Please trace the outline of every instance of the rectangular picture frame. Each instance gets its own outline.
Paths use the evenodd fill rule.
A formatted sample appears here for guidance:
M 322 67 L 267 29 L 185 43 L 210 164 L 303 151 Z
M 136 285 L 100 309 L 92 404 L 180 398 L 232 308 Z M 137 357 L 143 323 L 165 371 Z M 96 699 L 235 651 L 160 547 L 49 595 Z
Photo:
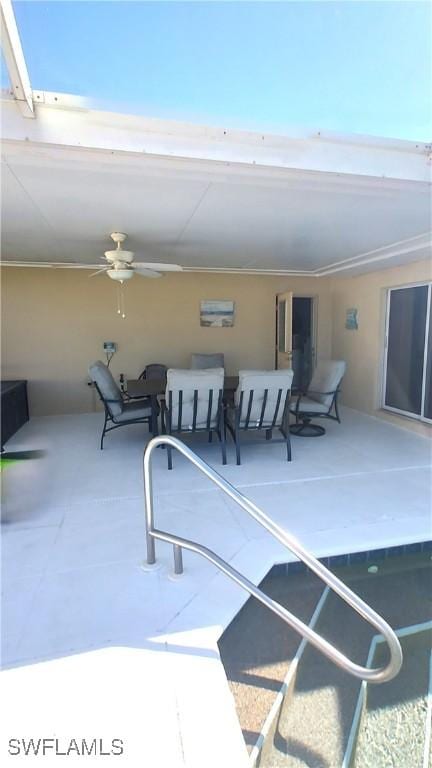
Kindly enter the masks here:
M 358 330 L 358 312 L 357 308 L 348 308 L 346 311 L 345 328 L 349 330 Z
M 209 327 L 226 328 L 234 326 L 234 302 L 230 300 L 202 300 L 200 303 L 200 327 Z

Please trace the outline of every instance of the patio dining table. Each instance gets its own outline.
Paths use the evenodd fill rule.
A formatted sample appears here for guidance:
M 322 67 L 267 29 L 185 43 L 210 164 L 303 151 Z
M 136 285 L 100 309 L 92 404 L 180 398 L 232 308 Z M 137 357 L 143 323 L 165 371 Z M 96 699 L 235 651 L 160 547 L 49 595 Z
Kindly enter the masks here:
M 132 379 L 128 379 L 127 384 L 127 391 L 130 397 L 134 398 L 147 396 L 156 397 L 165 393 L 166 389 L 166 380 L 162 378 L 160 379 L 140 379 L 136 380 Z M 224 393 L 234 392 L 238 385 L 239 380 L 238 376 L 225 376 L 224 381 Z

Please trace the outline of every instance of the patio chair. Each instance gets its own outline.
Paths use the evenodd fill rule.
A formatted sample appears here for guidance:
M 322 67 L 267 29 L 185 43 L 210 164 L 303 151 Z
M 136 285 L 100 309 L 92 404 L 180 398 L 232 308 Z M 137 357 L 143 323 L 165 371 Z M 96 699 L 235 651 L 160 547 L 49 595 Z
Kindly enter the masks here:
M 88 368 L 89 375 L 95 386 L 99 396 L 104 406 L 105 416 L 100 445 L 102 451 L 104 439 L 106 433 L 120 427 L 132 424 L 147 423 L 153 434 L 157 434 L 157 413 L 152 406 L 151 398 L 147 397 L 140 399 L 130 399 L 122 394 L 109 369 L 103 362 L 97 361 Z
M 155 380 L 157 379 L 166 380 L 167 365 L 157 363 L 147 364 L 146 366 L 137 379 Z
M 340 422 L 337 400 L 338 395 L 340 391 L 339 387 L 346 370 L 346 361 L 336 361 L 328 360 L 319 362 L 316 368 L 307 390 L 299 395 L 295 406 L 289 410 L 296 416 L 296 423 L 290 426 L 290 432 L 295 435 L 309 437 L 320 436 L 326 433 L 324 427 L 310 422 L 314 418 L 326 418 Z
M 191 369 L 197 370 L 201 369 L 220 368 L 224 368 L 224 353 L 215 353 L 211 354 L 201 353 L 193 353 L 191 357 Z
M 240 447 L 241 434 L 255 430 L 265 430 L 266 441 L 271 439 L 273 430 L 278 428 L 284 438 L 273 442 L 285 442 L 287 451 L 287 461 L 291 461 L 291 449 L 289 427 L 289 405 L 293 375 L 293 371 L 288 369 L 268 371 L 240 370 L 238 387 L 234 395 L 234 407 L 228 406 L 226 413 L 226 424 L 235 442 L 237 465 L 241 464 Z
M 167 374 L 167 386 L 164 400 L 162 404 L 162 430 L 168 434 L 183 433 L 208 432 L 211 443 L 214 430 L 217 434 L 221 445 L 222 459 L 224 466 L 226 462 L 226 452 L 223 411 L 224 368 L 219 368 L 207 370 L 194 370 L 168 369 Z M 168 469 L 172 469 L 172 449 L 167 445 Z

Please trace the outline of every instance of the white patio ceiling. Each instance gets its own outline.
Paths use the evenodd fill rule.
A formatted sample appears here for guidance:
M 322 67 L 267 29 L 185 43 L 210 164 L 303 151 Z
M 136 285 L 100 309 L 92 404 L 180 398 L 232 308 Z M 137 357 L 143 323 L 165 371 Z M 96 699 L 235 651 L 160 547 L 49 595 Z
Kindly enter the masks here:
M 136 252 L 136 261 L 176 262 L 186 269 L 253 270 L 326 274 L 334 271 L 353 274 L 426 258 L 430 251 L 430 147 L 409 142 L 388 142 L 357 137 L 316 136 L 285 138 L 209 129 L 78 109 L 72 99 L 60 98 L 60 105 L 52 106 L 54 96 L 36 95 L 35 119 L 24 119 L 13 99 L 3 101 L 2 192 L 2 256 L 4 261 L 98 264 L 104 251 L 110 246 L 109 232 L 122 231 L 129 234 L 128 247 Z

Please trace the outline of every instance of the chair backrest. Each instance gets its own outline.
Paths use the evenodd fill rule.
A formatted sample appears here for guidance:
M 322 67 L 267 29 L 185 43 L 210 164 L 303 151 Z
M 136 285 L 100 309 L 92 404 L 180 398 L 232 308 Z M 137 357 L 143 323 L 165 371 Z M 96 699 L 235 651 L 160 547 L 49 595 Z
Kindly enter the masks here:
M 204 354 L 206 353 L 193 353 L 191 357 L 191 369 L 197 370 L 201 369 L 220 368 L 224 368 L 224 354 L 222 353 Z
M 224 384 L 224 369 L 220 368 L 207 370 L 195 370 L 167 369 L 167 385 L 165 399 L 169 414 L 171 431 L 186 431 L 198 429 L 211 429 L 216 426 L 219 418 Z
M 89 376 L 96 385 L 103 400 L 110 412 L 112 416 L 117 416 L 121 414 L 123 409 L 123 401 L 122 394 L 107 366 L 101 361 L 95 361 L 88 369 Z
M 139 378 L 143 378 L 147 380 L 166 380 L 167 366 L 163 364 L 154 363 L 147 365 L 142 373 Z
M 239 426 L 247 428 L 268 427 L 279 427 L 287 414 L 288 401 L 293 379 L 293 371 L 289 369 L 268 371 L 264 370 L 239 370 L 239 384 L 234 397 L 235 405 L 240 409 Z
M 334 396 L 333 394 L 318 394 L 321 393 L 334 393 L 338 388 L 346 370 L 346 361 L 323 360 L 318 362 L 317 366 L 314 372 L 308 388 L 308 396 L 312 399 L 330 408 L 332 404 Z

